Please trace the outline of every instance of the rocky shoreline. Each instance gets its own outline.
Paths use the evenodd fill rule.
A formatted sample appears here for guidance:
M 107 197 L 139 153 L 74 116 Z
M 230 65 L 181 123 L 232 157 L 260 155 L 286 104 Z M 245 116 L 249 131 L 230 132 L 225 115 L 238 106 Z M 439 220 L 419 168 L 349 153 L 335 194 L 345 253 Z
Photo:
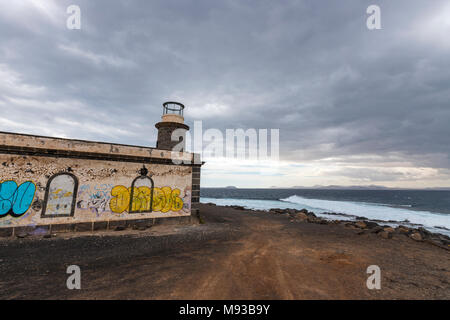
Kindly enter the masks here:
M 370 233 L 376 234 L 385 239 L 393 239 L 393 235 L 401 235 L 409 238 L 415 241 L 422 242 L 426 242 L 446 250 L 450 251 L 450 237 L 439 233 L 433 233 L 422 227 L 414 228 L 402 225 L 394 227 L 381 223 L 386 223 L 386 221 L 372 220 L 362 217 L 350 216 L 355 218 L 355 221 L 343 220 L 330 220 L 319 217 L 312 212 L 305 209 L 298 210 L 296 209 L 282 209 L 274 208 L 264 212 L 276 215 L 284 216 L 294 222 L 310 223 L 327 225 L 336 224 L 340 224 L 354 230 L 358 230 L 357 234 L 362 235 Z M 234 206 L 225 206 L 237 210 L 243 210 L 247 211 L 260 212 L 260 210 L 253 210 L 238 206 L 232 205 Z M 349 216 L 345 214 L 327 213 L 323 213 L 328 215 L 345 216 Z M 216 205 L 212 203 L 207 204 L 214 206 Z M 392 222 L 398 223 L 397 221 L 387 221 Z

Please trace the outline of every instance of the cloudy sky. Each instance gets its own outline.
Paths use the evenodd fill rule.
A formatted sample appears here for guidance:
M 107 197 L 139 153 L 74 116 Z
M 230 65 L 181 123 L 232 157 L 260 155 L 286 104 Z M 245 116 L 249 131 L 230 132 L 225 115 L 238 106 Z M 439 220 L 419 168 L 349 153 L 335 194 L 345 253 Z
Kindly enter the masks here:
M 186 122 L 191 126 L 195 120 L 202 120 L 203 128 L 230 129 L 280 129 L 280 160 L 272 163 L 210 159 L 202 172 L 202 186 L 279 187 L 325 185 L 380 185 L 411 188 L 450 186 L 450 2 L 446 0 L 279 0 L 177 0 L 13 0 L 0 0 L 0 131 L 7 131 L 121 143 L 154 146 L 156 138 L 154 123 L 160 119 L 162 101 L 175 100 L 186 104 Z M 381 7 L 381 30 L 368 30 L 366 8 L 373 3 Z M 77 4 L 81 10 L 81 30 L 70 30 L 66 28 L 67 8 Z

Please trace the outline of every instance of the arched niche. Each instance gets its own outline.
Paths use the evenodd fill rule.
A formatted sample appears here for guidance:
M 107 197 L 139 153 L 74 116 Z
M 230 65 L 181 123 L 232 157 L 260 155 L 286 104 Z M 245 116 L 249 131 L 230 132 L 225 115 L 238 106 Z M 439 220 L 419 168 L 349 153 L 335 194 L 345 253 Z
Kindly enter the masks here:
M 152 212 L 153 205 L 153 201 L 154 183 L 152 178 L 145 175 L 142 175 L 133 180 L 131 187 L 130 198 L 129 213 L 143 213 Z
M 47 184 L 42 215 L 40 215 L 44 218 L 70 217 L 74 215 L 75 209 L 76 198 L 78 190 L 78 180 L 72 173 L 58 173 L 50 178 Z

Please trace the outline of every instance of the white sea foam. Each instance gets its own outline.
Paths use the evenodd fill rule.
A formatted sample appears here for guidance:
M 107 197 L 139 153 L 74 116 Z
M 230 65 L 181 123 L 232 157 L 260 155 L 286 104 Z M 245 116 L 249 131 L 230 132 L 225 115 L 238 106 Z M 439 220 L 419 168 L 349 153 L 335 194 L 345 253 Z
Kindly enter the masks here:
M 235 205 L 242 206 L 249 209 L 266 210 L 273 208 L 287 209 L 286 208 L 300 209 L 304 208 L 320 216 L 331 219 L 348 220 L 352 217 L 343 216 L 327 215 L 326 212 L 337 213 L 361 217 L 365 217 L 369 219 L 386 221 L 396 221 L 399 223 L 409 225 L 403 221 L 408 220 L 411 224 L 415 224 L 423 226 L 430 231 L 450 235 L 450 231 L 441 228 L 450 229 L 450 214 L 411 210 L 405 207 L 390 207 L 384 204 L 380 204 L 360 202 L 338 201 L 315 199 L 309 199 L 295 195 L 279 201 L 273 200 L 232 199 L 201 198 L 201 202 L 206 203 L 210 202 L 219 205 Z M 388 224 L 395 225 L 395 223 L 385 223 Z

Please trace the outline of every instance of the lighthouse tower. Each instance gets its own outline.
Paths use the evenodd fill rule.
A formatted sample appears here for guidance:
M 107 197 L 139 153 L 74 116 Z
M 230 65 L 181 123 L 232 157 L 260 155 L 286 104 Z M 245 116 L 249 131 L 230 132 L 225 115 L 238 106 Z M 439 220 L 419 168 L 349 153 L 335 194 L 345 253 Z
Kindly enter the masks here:
M 184 152 L 185 150 L 185 138 L 186 132 L 190 128 L 184 122 L 183 112 L 185 108 L 183 104 L 176 102 L 169 102 L 171 101 L 163 103 L 163 114 L 160 121 L 155 126 L 158 130 L 158 135 L 156 148 L 164 150 L 173 150 L 174 147 L 182 142 L 182 148 L 177 148 L 177 151 Z M 175 130 L 178 130 L 176 134 L 177 139 L 172 140 L 172 135 Z

